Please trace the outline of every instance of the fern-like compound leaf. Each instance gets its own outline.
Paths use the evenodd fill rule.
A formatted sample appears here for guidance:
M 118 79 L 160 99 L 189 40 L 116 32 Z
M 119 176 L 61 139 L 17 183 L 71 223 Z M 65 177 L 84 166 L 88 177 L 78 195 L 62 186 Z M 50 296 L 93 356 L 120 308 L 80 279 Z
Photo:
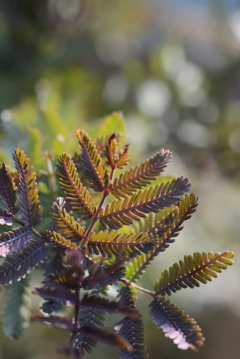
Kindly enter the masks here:
M 223 269 L 226 269 L 228 265 L 233 264 L 233 252 L 214 253 L 210 252 L 208 253 L 205 252 L 201 253 L 194 253 L 193 256 L 188 255 L 184 257 L 184 260 L 182 260 L 170 267 L 169 270 L 165 270 L 162 274 L 159 280 L 157 280 L 155 286 L 155 290 L 157 294 L 166 295 L 171 295 L 172 292 L 175 292 L 183 288 L 187 288 L 188 287 L 192 288 L 197 287 L 202 283 L 206 284 L 206 283 L 214 278 L 218 277 L 218 273 L 221 273 Z
M 95 206 L 93 201 L 87 189 L 82 184 L 80 179 L 75 165 L 68 153 L 63 153 L 60 157 L 56 166 L 57 170 L 57 174 L 59 179 L 59 183 L 61 188 L 66 194 L 66 199 L 71 206 L 73 210 L 82 215 L 88 217 L 92 217 L 95 210 Z
M 23 227 L 16 229 L 11 230 L 13 231 L 6 232 L 1 235 L 0 236 L 0 256 L 5 257 L 11 253 L 21 251 L 26 244 L 34 239 L 33 235 L 28 226 L 23 226 Z
M 74 294 L 67 286 L 63 286 L 65 287 L 60 289 L 57 287 L 51 287 L 47 286 L 45 287 L 39 288 L 35 288 L 34 292 L 43 298 L 47 300 L 55 301 L 53 302 L 59 301 L 66 304 L 67 305 L 76 305 L 77 301 L 76 300 L 75 292 Z
M 53 219 L 57 224 L 58 229 L 62 232 L 65 237 L 73 241 L 77 241 L 81 240 L 84 234 L 84 230 L 83 229 L 78 222 L 76 222 L 74 218 L 67 212 L 65 208 L 61 208 L 56 202 L 54 202 L 53 207 L 52 217 Z
M 90 253 L 94 252 L 96 254 L 102 253 L 101 254 L 106 257 L 110 257 L 113 255 L 117 255 L 121 252 L 126 252 L 131 256 L 135 255 L 152 250 L 155 243 L 151 241 L 147 233 L 120 233 L 114 230 L 104 230 L 106 231 L 92 232 L 89 237 L 88 248 Z
M 47 230 L 46 232 L 49 239 L 59 245 L 65 248 L 70 249 L 76 250 L 77 248 L 77 244 L 68 239 L 62 236 L 58 233 L 54 231 L 49 231 Z
M 138 222 L 137 231 L 146 231 L 149 235 L 151 239 L 157 242 L 153 250 L 146 254 L 143 253 L 132 260 L 128 265 L 126 272 L 126 278 L 132 282 L 136 282 L 141 277 L 145 270 L 159 253 L 165 251 L 175 240 L 183 226 L 183 222 L 189 219 L 196 209 L 197 205 L 197 199 L 194 194 L 186 194 L 179 203 L 171 208 L 166 208 L 161 210 L 157 213 L 151 213 L 144 219 Z
M 87 309 L 89 308 L 82 308 L 81 307 L 78 322 L 79 320 L 79 325 L 84 325 L 82 324 L 88 325 L 92 327 L 98 328 L 104 326 L 105 317 L 105 313 L 104 313 L 100 311 L 92 310 Z M 96 346 L 97 344 L 97 338 L 91 338 L 87 335 L 84 334 L 86 333 L 79 333 L 74 337 L 73 346 L 76 348 L 80 348 L 88 353 L 92 353 L 92 348 Z
M 2 200 L 3 204 L 8 212 L 14 214 L 16 213 L 18 209 L 15 205 L 17 197 L 16 194 L 16 186 L 5 165 L 5 163 L 0 163 L 0 199 Z
M 28 159 L 23 151 L 17 148 L 14 153 L 13 157 L 17 171 L 19 175 L 19 183 L 18 188 L 20 195 L 20 202 L 23 219 L 25 224 L 29 226 L 35 225 L 39 223 L 41 219 L 41 209 L 36 181 L 36 174 L 33 167 L 29 165 L 30 160 Z
M 99 218 L 101 223 L 104 227 L 108 226 L 110 228 L 119 228 L 125 225 L 133 224 L 135 220 L 139 221 L 141 218 L 145 218 L 148 213 L 153 212 L 159 212 L 163 208 L 176 204 L 180 201 L 182 195 L 189 190 L 190 184 L 187 178 L 180 177 L 178 179 L 143 190 L 139 191 L 129 198 L 117 200 L 112 203 L 107 205 L 105 209 L 101 209 Z
M 127 316 L 119 322 L 117 323 L 115 329 L 128 341 L 132 348 L 132 351 L 126 351 L 125 349 L 121 349 L 117 352 L 120 359 L 133 359 L 137 358 L 142 359 L 147 357 L 146 349 L 144 343 L 144 325 L 141 316 L 136 308 L 135 301 L 135 296 L 132 287 L 122 287 L 119 293 L 119 300 L 125 305 L 127 305 L 135 309 L 138 313 L 138 318 L 132 318 Z
M 128 305 L 124 305 L 120 302 L 116 301 L 110 301 L 106 298 L 95 295 L 85 295 L 82 300 L 81 302 L 81 306 L 87 308 L 95 310 L 100 311 L 111 313 L 121 314 L 132 318 L 138 318 L 139 316 L 138 312 L 135 308 Z
M 82 150 L 81 160 L 83 167 L 84 173 L 89 182 L 89 186 L 94 190 L 100 192 L 107 188 L 108 184 L 108 177 L 107 172 L 104 168 L 102 158 L 99 153 L 94 143 L 87 133 L 83 130 L 80 129 L 75 131 L 78 140 Z
M 201 329 L 197 324 L 195 320 L 186 315 L 183 310 L 176 306 L 168 300 L 163 297 L 157 297 L 149 304 L 150 310 L 150 316 L 154 323 L 157 327 L 162 329 L 166 337 L 170 337 L 180 350 L 181 349 L 185 350 L 190 348 L 196 351 L 203 345 L 205 339 L 202 334 Z
M 90 289 L 95 288 L 99 289 L 109 285 L 117 285 L 117 282 L 124 277 L 125 273 L 125 268 L 122 264 L 128 259 L 127 255 L 119 255 L 111 264 L 105 265 L 100 261 L 91 263 L 88 268 L 89 274 L 87 277 L 85 277 L 82 283 L 82 287 L 85 289 Z
M 163 150 L 161 150 L 154 156 L 142 163 L 130 169 L 122 174 L 117 178 L 116 178 L 111 187 L 112 192 L 117 198 L 121 197 L 119 196 L 127 198 L 130 194 L 131 195 L 138 190 L 152 183 L 152 181 L 156 179 L 161 173 L 164 169 L 169 161 L 171 157 L 171 152 Z
M 43 316 L 42 314 L 39 314 L 31 316 L 31 321 L 33 322 L 46 323 L 54 326 L 61 329 L 65 329 L 71 331 L 75 330 L 74 329 L 73 322 L 71 318 L 60 316 L 52 316 L 54 315 L 48 316 Z
M 13 214 L 9 213 L 7 209 L 4 209 L 4 211 L 1 207 L 0 210 L 0 225 L 6 225 L 11 226 L 13 224 L 12 215 Z
M 5 303 L 3 307 L 2 315 L 3 331 L 5 335 L 9 338 L 14 339 L 19 339 L 23 333 L 28 323 L 29 318 L 30 306 L 30 294 L 28 288 L 29 284 L 28 283 L 28 278 L 26 277 L 21 282 L 17 281 L 12 284 L 7 290 L 7 297 Z
M 84 324 L 79 328 L 79 332 L 86 337 L 87 337 L 95 341 L 95 340 L 100 341 L 109 345 L 112 345 L 116 347 L 130 352 L 132 351 L 132 347 L 131 346 L 122 336 L 117 333 L 101 328 L 94 326 Z M 78 347 L 75 343 L 75 347 L 77 347 L 78 349 Z
M 29 243 L 27 247 L 23 249 L 20 253 L 14 253 L 6 257 L 6 261 L 0 266 L 0 285 L 5 285 L 10 284 L 16 280 L 19 280 L 24 277 L 41 262 L 44 260 L 47 253 L 47 248 L 44 242 L 38 240 L 34 240 Z

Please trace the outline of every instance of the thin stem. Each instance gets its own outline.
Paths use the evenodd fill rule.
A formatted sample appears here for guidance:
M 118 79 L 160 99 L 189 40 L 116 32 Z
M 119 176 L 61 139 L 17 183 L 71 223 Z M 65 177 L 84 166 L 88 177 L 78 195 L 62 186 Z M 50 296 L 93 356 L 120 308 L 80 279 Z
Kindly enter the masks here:
M 132 282 L 124 279 L 121 279 L 121 282 L 125 284 L 127 286 L 132 286 L 136 289 L 147 294 L 152 295 L 150 296 L 155 297 L 157 296 L 156 292 L 151 291 L 144 288 L 140 286 L 139 286 Z
M 44 238 L 43 237 L 35 228 L 31 227 L 29 227 L 29 230 L 31 230 L 31 232 L 40 238 Z M 13 221 L 17 223 L 22 226 L 25 226 L 26 224 L 13 215 L 12 217 Z
M 80 307 L 80 303 L 79 299 L 80 295 L 80 287 L 77 287 L 75 290 L 75 297 L 76 301 L 74 313 L 74 318 L 73 329 L 70 342 L 69 347 L 72 348 L 73 341 L 78 331 L 78 320 Z
M 95 213 L 89 226 L 79 246 L 79 248 L 84 248 L 86 245 L 88 241 L 88 238 L 95 225 L 99 218 L 98 219 L 98 215 L 106 199 L 110 192 L 109 187 L 104 190 L 104 191 L 100 202 Z M 111 167 L 110 178 L 109 176 L 110 182 L 111 185 L 113 177 L 115 169 L 115 168 Z

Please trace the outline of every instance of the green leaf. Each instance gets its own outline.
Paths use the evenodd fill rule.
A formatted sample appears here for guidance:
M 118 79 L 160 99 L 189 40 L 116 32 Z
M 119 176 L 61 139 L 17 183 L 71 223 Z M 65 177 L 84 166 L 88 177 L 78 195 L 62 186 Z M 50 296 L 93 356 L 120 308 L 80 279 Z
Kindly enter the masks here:
M 166 295 L 171 295 L 172 292 L 175 292 L 183 288 L 187 288 L 188 287 L 192 288 L 197 287 L 202 283 L 206 284 L 207 282 L 212 280 L 212 278 L 216 278 L 221 271 L 227 268 L 227 265 L 231 265 L 233 262 L 232 258 L 233 256 L 233 252 L 214 253 L 211 252 L 207 253 L 194 253 L 193 256 L 185 256 L 183 261 L 180 261 L 179 264 L 176 263 L 167 270 L 162 273 L 160 279 L 156 281 L 155 290 L 157 294 Z
M 27 129 L 29 136 L 28 147 L 28 151 L 29 159 L 30 157 L 33 164 L 34 162 L 35 167 L 41 168 L 44 162 L 43 160 L 42 141 L 42 135 L 39 129 L 31 127 Z
M 29 284 L 28 278 L 24 278 L 21 282 L 17 281 L 12 284 L 7 290 L 7 297 L 5 303 L 3 307 L 2 317 L 3 329 L 4 334 L 9 338 L 14 339 L 19 339 L 23 333 L 28 323 L 30 311 L 30 294 L 28 288 Z
M 121 196 L 126 198 L 131 195 L 138 190 L 152 183 L 152 181 L 156 179 L 161 173 L 167 165 L 171 157 L 171 152 L 167 151 L 161 150 L 154 156 L 142 163 L 126 171 L 117 178 L 114 181 L 110 188 L 112 193 L 118 198 Z
M 102 159 L 94 143 L 89 136 L 85 131 L 79 129 L 75 131 L 77 137 L 79 142 L 82 149 L 81 160 L 83 166 L 83 170 L 85 175 L 89 182 L 89 186 L 94 190 L 100 192 L 107 188 L 108 184 L 108 176 L 106 171 L 104 168 Z
M 163 297 L 157 297 L 149 304 L 150 310 L 150 316 L 154 323 L 157 327 L 162 329 L 165 334 L 165 336 L 171 338 L 176 345 L 181 349 L 185 350 L 190 348 L 196 351 L 203 345 L 205 339 L 202 334 L 201 329 L 197 324 L 195 320 L 186 315 L 180 308 L 176 306 L 168 300 Z
M 74 163 L 68 153 L 63 153 L 60 157 L 57 164 L 57 174 L 59 178 L 60 187 L 66 194 L 66 199 L 70 204 L 73 210 L 81 215 L 85 215 L 87 217 L 92 217 L 95 210 L 95 206 L 91 197 L 87 189 L 82 184 L 78 174 Z
M 38 191 L 36 181 L 36 173 L 34 172 L 34 168 L 29 166 L 30 161 L 22 150 L 16 149 L 13 156 L 14 162 L 19 175 L 19 188 L 21 209 L 23 218 L 25 224 L 30 226 L 35 225 L 39 223 L 41 219 L 41 215 L 40 214 L 41 208 L 39 200 Z
M 124 118 L 122 112 L 113 112 L 113 113 L 106 117 L 96 135 L 100 137 L 109 137 L 109 134 L 116 133 L 120 134 L 119 135 L 118 141 L 121 147 L 125 142 L 125 123 Z

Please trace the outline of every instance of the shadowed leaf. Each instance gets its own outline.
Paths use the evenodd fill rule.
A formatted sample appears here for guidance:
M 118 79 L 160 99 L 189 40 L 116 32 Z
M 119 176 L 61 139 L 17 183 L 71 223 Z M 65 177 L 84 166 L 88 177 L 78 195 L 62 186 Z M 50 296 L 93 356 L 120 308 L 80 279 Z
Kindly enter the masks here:
M 3 307 L 2 317 L 3 329 L 4 333 L 8 338 L 15 339 L 19 339 L 23 333 L 28 323 L 29 318 L 30 306 L 30 294 L 28 290 L 28 279 L 24 278 L 21 282 L 17 281 L 12 284 L 7 290 L 7 297 L 5 303 Z
M 0 285 L 5 285 L 10 284 L 16 280 L 19 280 L 24 277 L 34 268 L 41 262 L 43 261 L 45 257 L 47 252 L 47 248 L 44 243 L 38 240 L 34 240 L 29 243 L 28 247 L 23 250 L 23 251 L 19 253 L 15 253 L 6 257 L 6 261 L 0 266 Z
M 177 307 L 168 300 L 163 297 L 158 297 L 152 301 L 149 306 L 150 308 L 150 316 L 157 327 L 162 329 L 165 334 L 165 336 L 171 338 L 176 345 L 181 349 L 185 350 L 190 348 L 194 350 L 198 350 L 203 344 L 205 339 L 202 334 L 201 329 L 196 323 L 194 319 L 191 318 L 187 315 L 178 307 Z
M 32 232 L 30 231 L 28 225 L 17 229 L 14 229 L 11 231 L 3 233 L 0 237 L 0 255 L 4 257 L 9 254 L 20 251 L 26 244 L 34 239 Z
M 1 207 L 0 209 L 0 225 L 6 225 L 11 226 L 13 223 L 12 214 L 7 211 L 9 210 L 3 210 Z

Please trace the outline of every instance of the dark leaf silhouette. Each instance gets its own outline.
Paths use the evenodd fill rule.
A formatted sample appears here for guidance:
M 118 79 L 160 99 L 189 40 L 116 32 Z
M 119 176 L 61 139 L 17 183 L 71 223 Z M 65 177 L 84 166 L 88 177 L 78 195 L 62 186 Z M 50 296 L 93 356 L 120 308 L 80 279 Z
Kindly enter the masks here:
M 126 349 L 119 349 L 118 354 L 120 359 L 126 358 L 129 359 L 139 358 L 139 359 L 143 358 L 147 358 L 146 349 L 144 345 L 144 326 L 140 313 L 138 318 L 132 318 L 127 316 L 116 324 L 115 330 L 116 328 L 120 334 L 129 342 L 132 348 L 132 351 L 126 351 Z M 136 308 L 135 301 L 135 294 L 132 288 L 128 287 L 122 287 L 119 294 L 119 300 L 125 305 L 127 305 L 133 308 Z
M 95 310 L 111 313 L 117 313 L 128 316 L 134 318 L 138 317 L 139 315 L 136 309 L 127 305 L 123 305 L 121 302 L 113 301 L 109 301 L 109 300 L 99 296 L 93 295 L 85 295 L 82 300 L 81 302 L 81 306 L 84 307 Z

